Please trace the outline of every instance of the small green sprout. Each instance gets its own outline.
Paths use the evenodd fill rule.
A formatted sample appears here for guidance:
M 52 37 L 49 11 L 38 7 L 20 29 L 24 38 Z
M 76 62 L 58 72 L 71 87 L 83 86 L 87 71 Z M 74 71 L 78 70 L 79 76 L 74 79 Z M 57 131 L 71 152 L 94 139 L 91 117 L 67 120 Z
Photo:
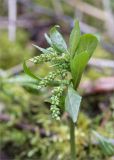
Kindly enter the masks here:
M 68 112 L 70 118 L 70 136 L 71 152 L 71 156 L 72 160 L 76 160 L 75 139 L 75 125 L 74 125 L 77 121 L 80 105 L 82 97 L 78 94 L 77 89 L 79 85 L 83 72 L 96 47 L 98 42 L 97 37 L 91 34 L 87 34 L 81 35 L 80 29 L 78 21 L 75 21 L 74 27 L 70 35 L 68 47 L 64 39 L 57 29 L 58 27 L 59 26 L 55 26 L 50 30 L 49 35 L 45 34 L 45 37 L 50 46 L 50 47 L 45 49 L 35 45 L 33 45 L 43 53 L 44 54 L 42 54 L 31 59 L 30 59 L 34 64 L 38 64 L 48 62 L 50 63 L 50 65 L 53 69 L 46 77 L 42 78 L 40 78 L 36 76 L 30 71 L 25 62 L 24 63 L 24 70 L 27 74 L 39 82 L 38 83 L 37 89 L 41 89 L 42 87 L 46 87 L 50 86 L 54 89 L 52 89 L 52 94 L 50 102 L 51 103 L 50 107 L 51 113 L 53 119 L 60 120 L 61 114 L 64 111 Z
M 38 84 L 37 89 L 41 89 L 42 87 L 46 87 L 51 85 L 52 84 L 56 83 L 58 85 L 53 87 L 51 101 L 51 105 L 50 109 L 52 114 L 52 118 L 59 120 L 61 114 L 60 107 L 61 98 L 64 92 L 65 95 L 64 89 L 66 91 L 65 100 L 65 106 L 66 110 L 69 114 L 75 124 L 78 114 L 79 107 L 80 105 L 81 99 L 76 91 L 81 79 L 82 74 L 85 68 L 97 45 L 98 40 L 97 39 L 94 35 L 89 34 L 85 34 L 81 36 L 79 24 L 79 22 L 75 20 L 75 24 L 73 29 L 70 35 L 69 42 L 69 47 L 67 47 L 67 45 L 65 41 L 62 36 L 57 29 L 58 27 L 59 26 L 54 26 L 50 31 L 49 36 L 45 33 L 45 37 L 50 46 L 49 48 L 45 49 L 35 45 L 33 45 L 43 53 L 43 54 L 40 55 L 30 59 L 30 61 L 34 63 L 34 64 L 38 64 L 48 62 L 50 62 L 50 64 L 53 68 L 53 71 L 49 72 L 49 73 L 46 77 L 39 79 L 39 83 Z M 27 74 L 26 69 L 27 67 L 25 63 L 24 64 L 24 69 Z

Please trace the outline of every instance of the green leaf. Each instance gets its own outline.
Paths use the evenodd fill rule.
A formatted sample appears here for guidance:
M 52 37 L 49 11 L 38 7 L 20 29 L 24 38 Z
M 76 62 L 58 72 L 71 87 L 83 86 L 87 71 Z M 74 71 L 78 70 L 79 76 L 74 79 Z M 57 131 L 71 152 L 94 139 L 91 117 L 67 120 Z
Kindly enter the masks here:
M 75 87 L 76 90 L 80 82 L 82 74 L 89 60 L 89 56 L 88 52 L 84 52 L 80 54 L 76 54 L 74 58 L 72 59 L 71 60 L 70 64 L 71 72 L 73 80 L 73 83 Z
M 45 38 L 50 46 L 52 46 L 52 42 L 49 36 L 45 33 L 45 35 L 44 33 Z
M 85 34 L 81 36 L 78 46 L 76 52 L 76 54 L 79 54 L 86 51 L 87 52 L 89 53 L 89 57 L 91 57 L 98 43 L 98 41 L 96 37 L 97 36 L 95 36 L 91 34 Z
M 104 137 L 97 132 L 95 131 L 93 131 L 93 133 L 96 137 L 98 140 L 100 147 L 102 150 L 104 154 L 105 155 L 106 155 L 110 156 L 114 154 L 114 144 L 111 143 L 109 139 Z
M 50 31 L 50 37 L 54 48 L 58 51 L 62 53 L 65 52 L 63 53 L 69 52 L 67 50 L 67 46 L 65 41 L 62 36 L 57 30 L 56 28 L 58 27 L 57 26 L 53 27 Z
M 27 66 L 25 61 L 24 60 L 23 66 L 24 72 L 31 77 L 39 81 L 40 80 L 42 79 L 34 75 L 31 71 Z
M 28 91 L 31 93 L 37 93 L 38 95 L 38 88 L 37 90 L 38 84 L 38 80 L 34 79 L 27 75 L 17 75 L 19 76 L 12 77 L 4 80 L 4 85 L 6 82 L 6 84 L 10 83 L 8 84 L 17 84 L 23 87 Z
M 79 111 L 81 100 L 81 96 L 79 95 L 78 94 L 71 86 L 68 87 L 68 91 L 65 101 L 65 108 L 67 112 L 68 112 L 74 123 L 77 121 Z
M 38 84 L 26 83 L 27 84 L 22 84 L 22 85 L 24 88 L 25 89 L 29 92 L 33 94 L 37 94 L 38 96 L 38 92 L 39 92 L 37 88 L 38 88 Z
M 76 51 L 76 49 L 78 45 L 80 38 L 81 35 L 80 30 L 79 23 L 76 19 L 74 26 L 74 27 L 70 35 L 69 44 L 70 49 L 69 47 L 69 49 L 72 56 L 73 57 Z
M 46 49 L 45 49 L 33 44 L 34 47 L 38 49 L 45 54 L 50 54 L 50 51 Z

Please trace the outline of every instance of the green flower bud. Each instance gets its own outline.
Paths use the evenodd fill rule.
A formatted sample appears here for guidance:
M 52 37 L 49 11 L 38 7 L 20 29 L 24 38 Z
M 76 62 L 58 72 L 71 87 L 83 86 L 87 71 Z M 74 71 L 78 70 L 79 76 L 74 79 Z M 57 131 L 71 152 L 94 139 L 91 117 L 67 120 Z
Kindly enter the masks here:
M 51 109 L 52 118 L 56 119 L 57 120 L 61 119 L 60 118 L 60 111 L 59 107 L 60 103 L 60 98 L 63 92 L 64 87 L 62 86 L 58 86 L 60 87 L 55 87 L 53 91 L 52 92 L 51 102 L 51 106 L 50 111 Z
M 47 62 L 50 62 L 52 66 L 53 68 L 54 66 L 54 72 L 49 72 L 49 74 L 42 79 L 39 83 L 38 85 L 38 89 L 40 89 L 49 85 L 53 82 L 57 83 L 57 84 L 61 86 L 55 87 L 54 88 L 52 92 L 51 103 L 50 111 L 51 111 L 52 118 L 57 119 L 55 120 L 60 120 L 60 100 L 65 86 L 68 86 L 70 82 L 68 81 L 70 80 L 65 80 L 65 78 L 70 70 L 70 56 L 69 54 L 61 53 L 63 54 L 58 54 L 53 47 L 51 47 L 47 49 L 50 53 L 45 54 L 45 53 L 35 57 L 29 60 L 36 64 Z
M 45 62 L 51 61 L 52 59 L 57 57 L 57 54 L 55 53 L 52 53 L 48 54 L 42 54 L 39 56 L 37 56 L 29 60 L 36 64 L 42 63 Z

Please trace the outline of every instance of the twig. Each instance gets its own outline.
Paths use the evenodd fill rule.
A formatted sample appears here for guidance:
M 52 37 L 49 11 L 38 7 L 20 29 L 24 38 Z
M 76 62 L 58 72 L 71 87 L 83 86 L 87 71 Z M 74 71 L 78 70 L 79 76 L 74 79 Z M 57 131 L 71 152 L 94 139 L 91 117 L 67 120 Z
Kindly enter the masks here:
M 97 18 L 104 21 L 105 19 L 105 14 L 106 12 L 91 5 L 85 2 L 83 2 L 79 1 L 77 6 L 77 2 L 73 0 L 72 1 L 66 0 L 64 0 L 64 1 L 73 7 L 77 8 L 81 11 L 87 14 Z

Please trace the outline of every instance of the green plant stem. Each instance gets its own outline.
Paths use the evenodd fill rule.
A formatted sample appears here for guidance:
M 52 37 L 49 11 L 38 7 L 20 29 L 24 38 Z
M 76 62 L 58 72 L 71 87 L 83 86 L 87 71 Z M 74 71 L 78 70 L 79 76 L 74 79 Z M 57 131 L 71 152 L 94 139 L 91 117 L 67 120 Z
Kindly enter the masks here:
M 76 160 L 76 152 L 75 139 L 75 125 L 72 120 L 71 118 L 70 120 L 70 140 L 71 154 L 71 160 Z

